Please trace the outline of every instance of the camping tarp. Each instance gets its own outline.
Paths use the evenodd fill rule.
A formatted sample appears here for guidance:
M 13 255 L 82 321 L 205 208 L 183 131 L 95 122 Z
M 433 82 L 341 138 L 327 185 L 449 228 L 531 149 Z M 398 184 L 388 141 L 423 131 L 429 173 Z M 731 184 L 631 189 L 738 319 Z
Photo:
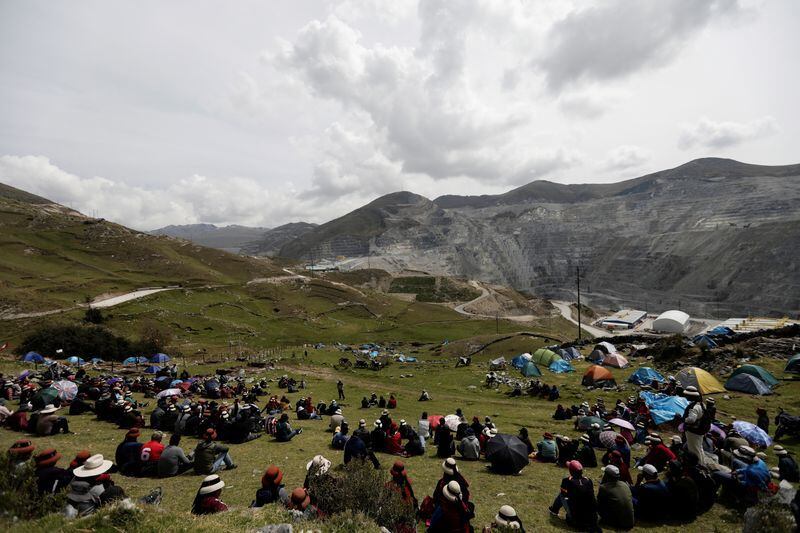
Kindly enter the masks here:
M 615 384 L 615 381 L 611 372 L 607 369 L 597 365 L 591 365 L 583 375 L 582 385 L 586 386 L 590 385 L 599 386 L 603 386 L 607 384 Z
M 645 402 L 650 411 L 651 417 L 655 425 L 659 425 L 673 420 L 676 415 L 683 416 L 685 410 L 689 403 L 686 398 L 679 396 L 670 396 L 665 394 L 643 391 L 638 394 Z
M 785 372 L 800 373 L 800 352 L 789 359 L 785 368 L 784 369 Z
M 539 365 L 548 367 L 553 361 L 558 360 L 562 360 L 560 356 L 554 352 L 548 349 L 544 348 L 540 348 L 535 351 L 531 356 L 531 360 L 535 363 Z
M 706 333 L 707 335 L 712 336 L 724 336 L 733 335 L 735 332 L 731 329 L 725 326 L 717 326 Z
M 769 387 L 772 388 L 778 385 L 779 381 L 769 372 L 764 368 L 757 365 L 750 364 L 746 364 L 737 368 L 732 372 L 731 377 L 733 377 L 742 373 L 751 375 L 757 378 L 763 382 Z
M 604 358 L 602 363 L 604 366 L 608 366 L 616 368 L 624 368 L 630 365 L 627 359 L 621 355 L 617 353 L 608 355 Z
M 518 369 L 522 369 L 525 365 L 530 359 L 530 354 L 523 354 L 515 357 L 511 360 L 511 364 L 514 368 Z M 527 358 L 524 356 L 528 356 Z
M 574 368 L 572 366 L 568 361 L 564 360 L 555 361 L 547 368 L 552 372 L 559 374 L 562 373 L 574 372 Z
M 539 369 L 536 364 L 531 361 L 527 361 L 524 367 L 520 371 L 523 376 L 528 377 L 537 377 L 543 375 Z
M 772 394 L 770 387 L 760 379 L 750 374 L 744 373 L 733 375 L 733 376 L 726 381 L 725 385 L 725 389 L 749 394 L 764 395 Z
M 641 367 L 634 371 L 628 379 L 629 382 L 639 385 L 650 385 L 654 379 L 659 382 L 665 382 L 665 378 L 657 371 L 649 367 Z
M 679 372 L 676 376 L 676 380 L 685 388 L 691 385 L 696 387 L 701 394 L 710 394 L 723 392 L 725 390 L 716 378 L 706 371 L 697 367 L 687 367 Z

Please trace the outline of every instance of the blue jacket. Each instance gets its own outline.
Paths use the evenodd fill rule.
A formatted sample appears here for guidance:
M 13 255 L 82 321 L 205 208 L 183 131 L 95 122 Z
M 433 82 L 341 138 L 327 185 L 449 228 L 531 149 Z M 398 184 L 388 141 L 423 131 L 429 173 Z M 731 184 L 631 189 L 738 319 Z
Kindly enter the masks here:
M 344 463 L 347 464 L 354 458 L 359 458 L 364 459 L 367 455 L 367 448 L 364 442 L 356 435 L 354 435 L 346 441 L 344 448 Z
M 766 489 L 771 479 L 771 475 L 768 468 L 764 462 L 758 459 L 744 468 L 736 471 L 736 475 L 737 477 L 745 488 L 749 488 Z

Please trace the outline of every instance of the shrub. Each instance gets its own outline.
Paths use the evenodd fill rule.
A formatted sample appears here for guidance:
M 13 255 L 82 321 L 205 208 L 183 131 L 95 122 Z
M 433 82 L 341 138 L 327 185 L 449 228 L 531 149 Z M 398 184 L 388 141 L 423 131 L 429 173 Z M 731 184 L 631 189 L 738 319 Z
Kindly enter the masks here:
M 63 509 L 66 500 L 65 493 L 38 495 L 37 481 L 33 465 L 29 462 L 23 470 L 17 471 L 13 459 L 6 451 L 0 455 L 0 518 L 11 521 L 35 519 Z
M 747 510 L 744 515 L 744 524 L 742 530 L 745 533 L 775 533 L 791 531 L 795 531 L 796 524 L 795 519 L 789 506 L 782 503 L 775 498 L 771 498 Z
M 92 324 L 101 324 L 105 321 L 102 313 L 100 309 L 94 308 L 90 308 L 86 310 L 84 317 L 84 322 Z
M 329 516 L 357 510 L 389 530 L 401 530 L 404 525 L 415 525 L 416 510 L 404 502 L 399 494 L 386 485 L 385 472 L 372 468 L 371 464 L 358 461 L 354 461 L 341 469 L 342 475 L 338 476 L 327 475 L 310 478 L 309 489 L 316 497 L 318 507 Z

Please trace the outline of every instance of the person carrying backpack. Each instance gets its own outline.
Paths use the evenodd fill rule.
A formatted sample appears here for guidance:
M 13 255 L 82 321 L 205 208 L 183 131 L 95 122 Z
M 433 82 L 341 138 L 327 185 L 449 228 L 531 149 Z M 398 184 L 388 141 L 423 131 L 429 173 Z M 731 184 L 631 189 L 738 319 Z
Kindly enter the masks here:
M 703 451 L 703 438 L 710 428 L 712 422 L 708 415 L 712 415 L 711 410 L 706 408 L 703 403 L 701 394 L 695 386 L 689 386 L 684 389 L 683 394 L 686 399 L 690 402 L 684 413 L 684 432 L 686 439 L 688 451 L 696 456 L 700 465 L 705 465 L 705 455 Z

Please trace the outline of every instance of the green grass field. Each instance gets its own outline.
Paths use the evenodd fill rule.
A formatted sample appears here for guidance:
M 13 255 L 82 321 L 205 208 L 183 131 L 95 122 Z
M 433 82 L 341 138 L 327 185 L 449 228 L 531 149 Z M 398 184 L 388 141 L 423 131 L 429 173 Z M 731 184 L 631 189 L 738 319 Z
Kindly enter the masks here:
M 477 355 L 472 367 L 455 369 L 453 357 L 432 355 L 431 350 L 420 350 L 418 364 L 394 364 L 379 372 L 364 370 L 336 370 L 333 366 L 340 356 L 339 351 L 310 349 L 308 359 L 299 354 L 280 358 L 276 371 L 248 370 L 247 376 L 276 378 L 285 373 L 306 379 L 309 388 L 301 393 L 327 402 L 336 396 L 335 382 L 340 378 L 346 385 L 345 415 L 353 425 L 362 417 L 370 423 L 381 414 L 378 409 L 358 409 L 361 397 L 372 392 L 385 395 L 393 392 L 399 399 L 398 409 L 392 413 L 393 418 L 415 423 L 423 409 L 432 414 L 449 414 L 460 406 L 467 416 L 491 416 L 502 432 L 515 433 L 523 426 L 529 428 L 533 440 L 546 430 L 577 437 L 571 423 L 550 420 L 555 404 L 546 401 L 528 398 L 510 398 L 502 392 L 482 387 L 487 361 L 493 354 Z M 141 526 L 141 530 L 209 530 L 221 527 L 250 528 L 281 517 L 272 510 L 254 512 L 247 509 L 266 466 L 273 462 L 284 468 L 287 487 L 302 485 L 305 463 L 318 453 L 322 453 L 336 464 L 341 463 L 341 452 L 331 450 L 326 421 L 292 422 L 305 431 L 290 444 L 275 443 L 265 437 L 246 444 L 233 446 L 232 453 L 240 469 L 221 475 L 227 484 L 222 499 L 234 509 L 227 517 L 194 518 L 187 512 L 201 477 L 192 475 L 163 480 L 116 477 L 117 481 L 132 496 L 141 496 L 153 487 L 163 486 L 165 496 L 161 508 L 170 513 L 165 519 L 155 518 Z M 550 518 L 546 510 L 555 494 L 564 471 L 551 465 L 532 464 L 517 476 L 499 476 L 489 472 L 484 462 L 461 462 L 460 467 L 471 484 L 476 506 L 476 527 L 489 523 L 500 505 L 508 503 L 516 507 L 529 531 L 565 529 L 564 523 Z M 64 464 L 82 447 L 111 457 L 124 432 L 88 416 L 69 418 L 74 435 L 34 439 L 39 448 L 55 446 L 64 454 Z M 721 420 L 729 421 L 732 416 L 753 421 L 755 406 L 764 405 L 772 416 L 780 406 L 794 412 L 800 412 L 800 383 L 786 380 L 777 390 L 778 394 L 763 399 L 734 394 L 729 400 L 717 395 Z M 581 361 L 575 374 L 555 375 L 545 372 L 544 381 L 558 384 L 562 392 L 562 404 L 571 404 L 603 397 L 608 404 L 633 392 L 633 386 L 618 394 L 585 391 L 579 384 L 581 371 L 589 365 Z M 655 528 L 668 531 L 721 531 L 739 527 L 739 512 L 718 505 L 691 525 L 641 525 L 636 529 Z M 405 460 L 419 499 L 431 492 L 442 471 L 430 448 L 427 455 Z M 7 447 L 19 435 L 0 429 L 0 446 Z M 210 373 L 219 365 L 203 365 L 192 360 L 190 371 Z M 424 404 L 416 401 L 422 387 L 432 392 L 433 401 Z M 3 372 L 18 372 L 24 367 L 17 363 L 4 363 Z M 633 369 L 614 370 L 615 376 L 621 384 Z M 776 372 L 781 364 L 773 360 L 758 361 Z M 50 527 L 53 522 L 27 524 L 28 530 Z M 383 466 L 387 469 L 395 458 L 381 454 Z M 184 449 L 192 449 L 197 441 L 187 437 L 183 443 Z M 797 440 L 786 439 L 789 448 L 800 453 Z M 531 350 L 545 343 L 533 340 L 525 347 Z M 588 474 L 596 482 L 601 475 L 598 468 Z M 356 531 L 364 527 L 350 524 Z

